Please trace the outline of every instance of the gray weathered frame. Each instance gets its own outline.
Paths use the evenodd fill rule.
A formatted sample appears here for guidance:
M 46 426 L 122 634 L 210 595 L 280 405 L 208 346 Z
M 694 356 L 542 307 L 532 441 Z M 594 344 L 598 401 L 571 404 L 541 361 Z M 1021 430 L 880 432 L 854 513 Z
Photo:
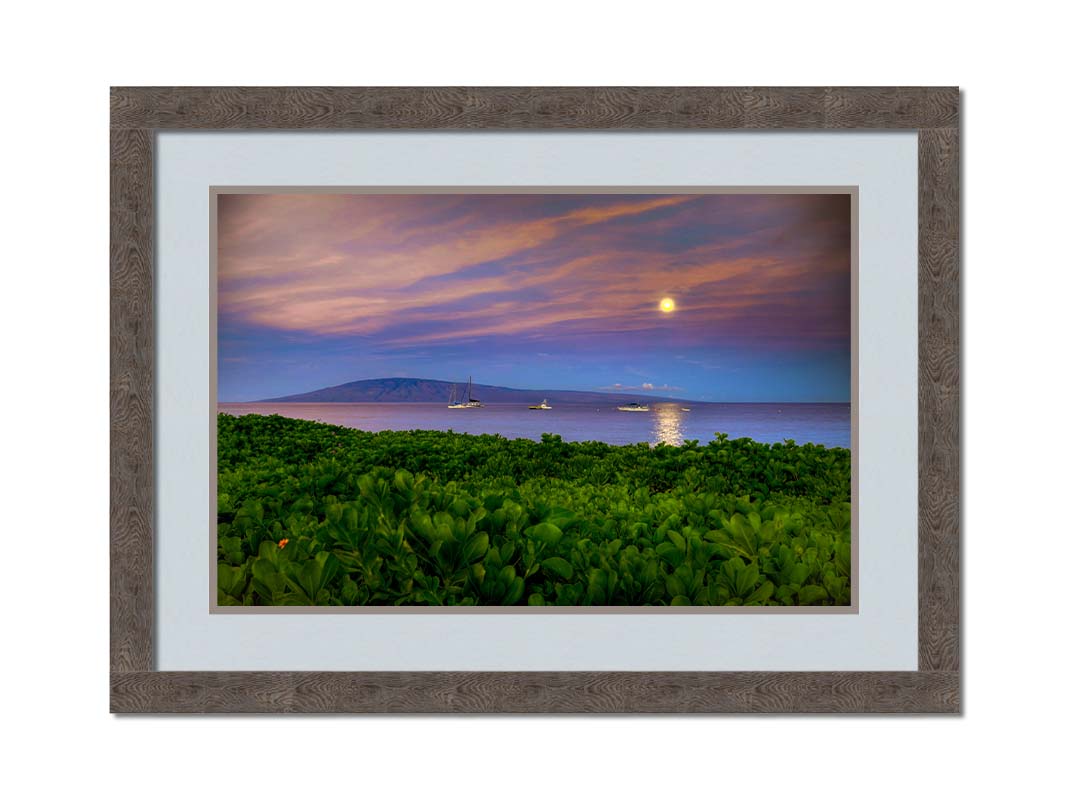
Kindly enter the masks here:
M 111 92 L 110 181 L 111 367 L 111 586 L 111 711 L 118 712 L 957 712 L 961 711 L 960 594 L 959 91 L 955 88 L 222 88 L 113 88 Z M 897 672 L 163 672 L 154 670 L 154 271 L 154 143 L 156 131 L 171 129 L 459 129 L 768 129 L 801 130 L 911 129 L 918 133 L 919 489 L 919 670 Z

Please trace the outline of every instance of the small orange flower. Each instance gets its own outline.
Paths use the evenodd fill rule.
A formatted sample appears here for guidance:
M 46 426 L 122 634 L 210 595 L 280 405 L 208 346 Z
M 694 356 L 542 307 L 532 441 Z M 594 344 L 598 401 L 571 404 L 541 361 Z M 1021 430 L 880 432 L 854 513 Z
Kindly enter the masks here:
M 283 538 L 283 539 L 279 541 L 278 546 L 279 549 L 284 549 L 287 544 L 288 544 L 289 540 L 288 538 Z

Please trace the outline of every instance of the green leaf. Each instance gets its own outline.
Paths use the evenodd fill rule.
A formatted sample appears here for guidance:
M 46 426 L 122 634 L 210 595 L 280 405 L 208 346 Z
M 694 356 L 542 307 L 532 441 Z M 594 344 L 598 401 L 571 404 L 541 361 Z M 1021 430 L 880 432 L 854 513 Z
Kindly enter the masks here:
M 579 517 L 575 513 L 568 509 L 555 507 L 550 510 L 549 514 L 542 522 L 554 525 L 564 532 L 579 521 Z
M 750 603 L 761 604 L 768 600 L 774 592 L 775 586 L 771 581 L 767 580 L 746 598 L 746 602 Z
M 413 487 L 414 483 L 413 476 L 405 470 L 401 470 L 396 471 L 394 478 L 394 484 L 399 490 L 410 491 Z
M 611 578 L 606 570 L 598 568 L 594 568 L 588 571 L 588 588 L 587 599 L 590 605 L 600 605 L 608 603 L 610 599 L 611 583 Z
M 437 528 L 435 527 L 430 515 L 423 512 L 415 512 L 410 516 L 409 521 L 412 530 L 428 540 L 434 540 L 438 538 Z
M 286 582 L 284 575 L 279 572 L 277 566 L 269 560 L 260 558 L 252 562 L 253 587 L 267 600 L 271 601 L 276 595 L 280 595 L 284 590 Z
M 519 577 L 515 577 L 511 582 L 507 592 L 501 602 L 502 605 L 512 605 L 516 603 L 521 599 L 525 585 L 523 578 Z
M 687 589 L 687 585 L 677 574 L 666 577 L 666 585 L 668 592 L 673 596 L 685 596 Z
M 546 572 L 562 579 L 569 580 L 573 577 L 574 571 L 570 563 L 564 559 L 559 557 L 551 557 L 541 562 L 541 566 Z
M 791 584 L 802 585 L 807 579 L 810 573 L 810 568 L 806 565 L 802 563 L 795 563 L 788 571 L 786 578 L 786 582 Z
M 463 552 L 464 560 L 469 563 L 481 559 L 487 552 L 489 548 L 490 539 L 488 534 L 484 533 L 472 536 L 464 543 Z
M 563 535 L 563 531 L 555 525 L 550 523 L 541 523 L 526 530 L 526 535 L 534 540 L 550 546 L 558 543 L 561 539 Z
M 836 545 L 836 552 L 834 560 L 840 570 L 846 575 L 851 575 L 851 547 L 849 542 L 845 541 L 839 541 Z
M 664 542 L 657 546 L 655 551 L 658 556 L 672 566 L 676 568 L 684 562 L 685 558 L 685 553 L 669 542 Z
M 231 596 L 238 597 L 242 594 L 247 579 L 245 567 L 235 567 L 224 564 L 219 564 L 217 570 L 217 585 L 219 591 Z
M 798 605 L 811 605 L 828 598 L 828 594 L 822 586 L 814 585 L 802 586 L 798 593 Z

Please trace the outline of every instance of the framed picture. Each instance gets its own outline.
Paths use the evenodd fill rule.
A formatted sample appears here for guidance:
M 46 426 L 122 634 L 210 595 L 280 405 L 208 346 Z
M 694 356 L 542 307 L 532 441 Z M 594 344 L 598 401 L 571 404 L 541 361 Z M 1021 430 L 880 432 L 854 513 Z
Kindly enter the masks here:
M 529 612 L 858 612 L 852 520 L 853 387 L 855 188 L 715 189 L 429 188 L 215 187 L 212 197 L 215 304 L 216 532 L 210 543 L 212 612 Z M 492 385 L 439 378 L 474 371 L 491 375 Z
M 119 712 L 472 712 L 958 712 L 960 708 L 959 596 L 959 126 L 957 89 L 575 89 L 114 88 L 112 100 L 112 710 Z

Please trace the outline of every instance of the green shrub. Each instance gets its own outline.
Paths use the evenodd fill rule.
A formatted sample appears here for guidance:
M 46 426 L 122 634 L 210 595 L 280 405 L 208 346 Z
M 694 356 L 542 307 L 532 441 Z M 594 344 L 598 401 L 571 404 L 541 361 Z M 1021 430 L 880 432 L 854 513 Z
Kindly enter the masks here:
M 568 442 L 546 433 L 540 442 L 430 431 L 372 433 L 280 417 L 218 415 L 218 597 L 221 605 L 844 605 L 850 604 L 850 451 L 788 442 L 770 445 L 722 436 L 703 446 L 691 440 L 681 447 Z

